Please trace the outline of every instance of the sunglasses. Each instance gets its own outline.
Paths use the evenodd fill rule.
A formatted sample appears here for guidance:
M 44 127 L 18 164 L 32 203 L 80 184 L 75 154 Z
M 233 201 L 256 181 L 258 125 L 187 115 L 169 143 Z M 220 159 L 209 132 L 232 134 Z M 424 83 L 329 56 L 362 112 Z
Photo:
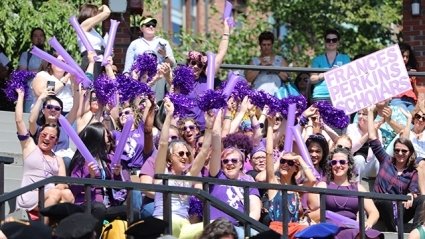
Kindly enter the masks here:
M 415 114 L 414 118 L 418 120 L 422 119 L 422 121 L 425 121 L 425 115 L 423 115 Z
M 234 158 L 230 159 L 223 159 L 222 162 L 224 164 L 229 164 L 230 161 L 232 164 L 236 164 L 240 161 L 238 160 L 240 159 Z
M 344 159 L 340 160 L 331 160 L 330 163 L 333 167 L 334 166 L 338 164 L 339 163 L 341 165 L 346 165 L 347 164 L 347 160 L 342 160 Z
M 408 153 L 409 151 L 410 150 L 402 149 L 394 149 L 394 152 L 397 154 L 401 153 L 400 152 L 404 155 Z
M 337 43 L 339 39 L 337 38 L 327 38 L 325 39 L 326 43 Z
M 172 135 L 174 136 L 170 136 L 171 141 L 172 140 L 176 140 L 180 138 L 178 136 Z
M 281 165 L 286 164 L 289 166 L 293 166 L 295 165 L 295 161 L 291 160 L 287 160 L 287 159 L 282 158 L 281 157 L 280 162 Z
M 189 63 L 190 65 L 195 66 L 195 65 L 199 68 L 203 68 L 204 66 L 204 64 L 203 63 L 199 61 L 191 60 Z
M 183 131 L 187 131 L 189 129 L 191 131 L 195 130 L 195 126 L 193 125 L 189 125 L 191 126 L 185 126 L 183 127 Z
M 284 119 L 281 117 L 276 117 L 276 121 L 282 121 Z
M 148 28 L 151 27 L 156 28 L 156 24 L 154 23 L 147 23 L 143 25 Z
M 50 110 L 61 111 L 61 107 L 60 106 L 56 106 L 48 104 L 48 105 L 45 106 L 46 109 Z
M 129 110 L 125 111 L 123 111 L 119 113 L 119 117 L 123 116 L 124 114 L 127 115 L 131 114 L 132 112 Z
M 347 151 L 351 151 L 352 150 L 348 147 L 343 146 L 339 144 L 335 146 L 337 147 L 335 148 L 339 148 L 346 149 Z
M 56 140 L 57 138 L 57 136 L 53 135 L 48 135 L 47 133 L 43 133 L 39 135 L 41 136 L 40 137 L 44 139 L 45 138 L 49 138 L 51 140 Z
M 180 157 L 183 157 L 185 154 L 188 159 L 191 155 L 192 154 L 188 151 L 184 152 L 186 151 L 180 151 L 174 154 Z
M 98 101 L 98 98 L 96 97 L 92 97 L 90 101 L 93 102 Z

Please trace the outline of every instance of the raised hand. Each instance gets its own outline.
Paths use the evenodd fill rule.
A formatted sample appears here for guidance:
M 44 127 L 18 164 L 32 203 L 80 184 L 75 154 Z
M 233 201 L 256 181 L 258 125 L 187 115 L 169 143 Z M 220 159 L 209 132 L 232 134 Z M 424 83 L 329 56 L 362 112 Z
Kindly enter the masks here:
M 166 111 L 167 115 L 173 115 L 174 111 L 174 105 L 168 97 L 167 97 L 165 98 L 164 99 L 164 107 Z
M 99 169 L 98 165 L 94 162 L 91 162 L 87 164 L 89 172 L 91 178 L 96 178 L 97 175 L 99 175 Z

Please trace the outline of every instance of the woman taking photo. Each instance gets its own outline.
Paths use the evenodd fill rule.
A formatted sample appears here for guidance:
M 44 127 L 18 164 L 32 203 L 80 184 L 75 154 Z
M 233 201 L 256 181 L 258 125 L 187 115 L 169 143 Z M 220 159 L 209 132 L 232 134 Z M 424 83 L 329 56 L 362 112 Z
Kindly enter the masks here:
M 53 149 L 57 143 L 60 135 L 60 131 L 56 124 L 45 124 L 40 127 L 37 143 L 30 136 L 30 134 L 24 123 L 23 118 L 24 90 L 17 89 L 18 98 L 15 110 L 15 118 L 18 138 L 20 142 L 24 167 L 23 168 L 23 175 L 21 188 L 52 176 L 66 176 L 66 171 L 64 163 L 61 157 L 55 155 Z M 74 202 L 74 197 L 66 184 L 49 184 L 44 187 L 45 192 L 44 205 L 46 207 L 62 202 Z M 38 191 L 34 190 L 26 193 L 17 198 L 17 208 L 21 208 L 29 212 L 31 216 L 37 217 L 38 213 Z

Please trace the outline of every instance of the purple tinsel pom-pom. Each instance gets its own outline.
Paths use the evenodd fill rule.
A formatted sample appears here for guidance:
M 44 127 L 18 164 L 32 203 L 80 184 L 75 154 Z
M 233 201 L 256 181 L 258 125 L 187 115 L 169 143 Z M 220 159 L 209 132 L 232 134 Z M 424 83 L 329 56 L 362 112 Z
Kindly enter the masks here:
M 206 112 L 212 109 L 219 109 L 225 107 L 227 104 L 221 92 L 221 91 L 208 90 L 197 100 L 198 106 L 202 111 Z
M 263 91 L 252 91 L 250 95 L 251 103 L 260 108 L 261 109 L 263 109 L 265 105 L 268 105 L 270 110 L 269 109 L 270 114 L 273 114 L 281 111 L 281 102 L 275 97 Z
M 185 116 L 191 113 L 192 112 L 191 110 L 194 106 L 195 108 L 195 102 L 191 99 L 187 97 L 188 96 L 181 94 L 177 94 L 171 93 L 167 95 L 171 101 L 174 105 L 174 114 L 181 117 Z
M 195 215 L 201 217 L 203 216 L 203 210 L 202 205 L 203 205 L 201 200 L 200 200 L 196 197 L 192 195 L 192 196 L 189 197 L 189 205 L 188 214 L 191 215 Z
M 26 98 L 29 94 L 28 80 L 29 81 L 35 77 L 35 73 L 30 71 L 16 70 L 18 71 L 13 71 L 10 75 L 9 80 L 6 82 L 5 87 L 3 90 L 6 96 L 9 100 L 9 101 L 13 102 L 17 100 L 18 96 L 15 90 L 19 88 L 20 88 L 24 90 L 24 92 Z
M 120 97 L 120 102 L 122 103 L 130 100 L 130 101 L 141 95 L 150 95 L 154 94 L 154 93 L 148 85 L 142 82 L 137 81 L 131 78 L 129 75 L 125 74 L 117 74 L 116 76 L 116 80 L 118 84 L 118 90 Z
M 342 129 L 348 126 L 349 122 L 349 116 L 347 116 L 343 110 L 335 109 L 329 101 L 319 101 L 315 103 L 315 105 L 319 110 L 320 114 L 323 119 L 324 122 L 329 125 L 335 127 L 339 129 Z
M 245 96 L 248 96 L 252 94 L 252 90 L 248 84 L 246 80 L 239 80 L 236 84 L 233 90 L 232 95 L 236 101 L 242 101 Z M 220 89 L 225 89 L 226 86 L 228 82 L 228 80 L 225 81 L 220 84 Z
M 148 82 L 156 75 L 157 71 L 157 67 L 158 63 L 156 55 L 151 53 L 145 52 L 144 54 L 138 55 L 132 66 L 131 71 L 135 70 L 139 72 L 140 76 L 141 77 L 143 77 L 146 73 L 147 75 L 147 82 Z
M 188 95 L 186 94 L 188 94 L 193 90 L 195 82 L 195 76 L 192 69 L 190 67 L 186 66 L 179 66 L 174 69 L 173 74 L 173 79 L 172 83 L 177 90 L 182 94 Z
M 307 101 L 305 97 L 301 95 L 297 96 L 292 96 L 292 95 L 285 98 L 281 99 L 282 109 L 281 107 L 282 111 L 281 112 L 283 116 L 287 117 L 288 113 L 288 109 L 289 105 L 295 103 L 296 105 L 296 117 L 299 117 L 307 108 Z
M 116 102 L 115 103 L 116 94 L 118 89 L 118 85 L 116 81 L 114 80 L 109 79 L 107 75 L 106 74 L 102 74 L 95 80 L 93 85 L 96 93 L 96 97 L 97 97 L 100 104 L 105 105 L 110 104 L 114 105 Z

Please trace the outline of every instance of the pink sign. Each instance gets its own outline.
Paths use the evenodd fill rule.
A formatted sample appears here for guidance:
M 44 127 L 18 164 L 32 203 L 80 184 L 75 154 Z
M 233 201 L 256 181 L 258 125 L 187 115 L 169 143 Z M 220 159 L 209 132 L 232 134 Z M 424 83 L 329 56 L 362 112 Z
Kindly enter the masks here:
M 411 90 L 411 85 L 399 46 L 396 44 L 356 60 L 348 64 L 330 70 L 324 74 L 325 80 L 328 87 L 333 106 L 339 109 L 344 110 L 347 115 L 402 93 Z

